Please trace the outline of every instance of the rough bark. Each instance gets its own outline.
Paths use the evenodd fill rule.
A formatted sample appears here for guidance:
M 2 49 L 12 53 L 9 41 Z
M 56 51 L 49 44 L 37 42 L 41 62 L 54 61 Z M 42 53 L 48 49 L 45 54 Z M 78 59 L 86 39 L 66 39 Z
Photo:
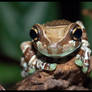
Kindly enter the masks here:
M 33 75 L 29 75 L 29 76 L 25 78 L 21 81 L 11 88 L 11 89 L 20 90 L 58 90 L 56 89 L 63 90 L 89 90 L 85 85 L 87 80 L 87 76 L 81 72 L 81 69 L 74 64 L 73 60 L 70 60 L 70 61 L 64 64 L 59 64 L 56 69 L 56 70 L 52 72 L 40 71 L 35 72 Z M 91 56 L 90 67 L 89 71 L 92 70 L 92 58 Z

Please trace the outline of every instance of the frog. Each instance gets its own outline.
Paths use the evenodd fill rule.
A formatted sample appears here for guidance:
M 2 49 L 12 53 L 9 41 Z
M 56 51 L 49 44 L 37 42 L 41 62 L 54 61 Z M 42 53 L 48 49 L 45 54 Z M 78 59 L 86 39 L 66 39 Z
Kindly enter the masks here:
M 31 29 L 30 28 L 29 34 L 31 38 L 31 40 L 29 41 L 25 41 L 21 43 L 20 47 L 22 51 L 23 55 L 21 58 L 21 66 L 23 67 L 23 71 L 21 73 L 22 77 L 29 76 L 27 75 L 35 73 L 38 70 L 44 71 L 51 72 L 56 70 L 58 64 L 62 63 L 63 61 L 59 59 L 66 58 L 73 55 L 74 58 L 75 56 L 74 62 L 76 66 L 81 67 L 82 72 L 86 74 L 88 71 L 90 63 L 90 58 L 91 52 L 90 45 L 88 41 L 87 33 L 83 24 L 80 20 L 73 22 L 70 21 L 65 19 L 60 19 L 62 20 L 55 20 L 42 24 L 34 24 Z M 69 60 L 65 61 L 68 62 L 68 61 Z

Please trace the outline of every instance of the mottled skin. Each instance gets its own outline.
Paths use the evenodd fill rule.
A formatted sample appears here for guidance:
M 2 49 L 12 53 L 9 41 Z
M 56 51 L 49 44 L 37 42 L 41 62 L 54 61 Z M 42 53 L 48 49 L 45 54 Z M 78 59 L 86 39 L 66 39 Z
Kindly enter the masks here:
M 74 54 L 74 57 L 76 57 L 75 61 L 74 59 L 75 64 L 81 67 L 82 67 L 82 71 L 85 73 L 87 73 L 88 70 L 90 57 L 91 51 L 89 47 L 88 39 L 86 33 L 86 31 L 82 23 L 83 22 L 78 21 L 73 23 L 69 21 L 65 20 L 55 20 L 51 22 L 47 22 L 46 24 L 35 24 L 30 31 L 31 31 L 30 34 L 32 38 L 32 41 L 26 41 L 21 44 L 21 48 L 23 53 L 23 57 L 21 59 L 21 64 L 24 69 L 23 68 L 22 76 L 24 76 L 24 77 L 30 73 L 32 74 L 36 70 L 54 71 L 59 63 L 60 63 L 64 62 L 59 60 L 63 58 L 64 58 L 70 55 Z M 78 51 L 75 56 L 75 51 Z M 34 36 L 33 38 L 33 34 Z M 68 60 L 67 61 L 68 63 Z

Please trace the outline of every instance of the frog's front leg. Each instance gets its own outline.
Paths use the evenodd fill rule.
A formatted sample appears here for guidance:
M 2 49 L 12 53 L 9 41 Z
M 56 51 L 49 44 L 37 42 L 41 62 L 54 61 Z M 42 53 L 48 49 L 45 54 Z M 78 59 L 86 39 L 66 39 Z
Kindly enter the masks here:
M 84 26 L 81 21 L 77 21 L 76 23 L 80 25 L 82 29 L 82 45 L 80 49 L 81 49 L 79 53 L 80 54 L 77 54 L 75 62 L 76 64 L 82 67 L 82 71 L 85 73 L 87 73 L 90 62 L 89 63 L 90 58 L 91 50 L 89 47 L 89 44 L 87 36 L 86 31 L 84 27 Z M 77 63 L 80 62 L 79 64 Z M 79 60 L 78 61 L 78 59 L 79 59 Z
M 27 42 L 23 42 L 21 45 L 21 49 L 23 53 L 23 57 L 21 59 L 21 64 L 24 69 L 22 73 L 22 77 L 23 75 L 24 77 L 28 75 L 29 74 L 30 74 L 34 73 L 36 69 L 41 70 L 52 71 L 56 69 L 56 64 L 55 63 L 51 64 L 40 60 L 41 59 L 38 59 L 36 54 L 32 47 L 32 42 L 30 41 L 25 41 Z

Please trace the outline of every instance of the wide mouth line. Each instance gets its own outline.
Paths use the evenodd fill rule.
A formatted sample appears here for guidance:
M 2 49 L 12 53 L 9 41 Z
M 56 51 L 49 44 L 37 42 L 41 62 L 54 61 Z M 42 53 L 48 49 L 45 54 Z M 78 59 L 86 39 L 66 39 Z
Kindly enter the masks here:
M 78 46 L 75 48 L 71 50 L 67 51 L 63 52 L 65 53 L 57 54 L 49 54 L 45 53 L 40 50 L 38 50 L 40 53 L 48 57 L 53 57 L 53 58 L 57 57 L 61 57 L 62 58 L 68 55 L 69 55 L 75 51 L 79 48 L 80 48 L 81 44 L 81 41 Z

